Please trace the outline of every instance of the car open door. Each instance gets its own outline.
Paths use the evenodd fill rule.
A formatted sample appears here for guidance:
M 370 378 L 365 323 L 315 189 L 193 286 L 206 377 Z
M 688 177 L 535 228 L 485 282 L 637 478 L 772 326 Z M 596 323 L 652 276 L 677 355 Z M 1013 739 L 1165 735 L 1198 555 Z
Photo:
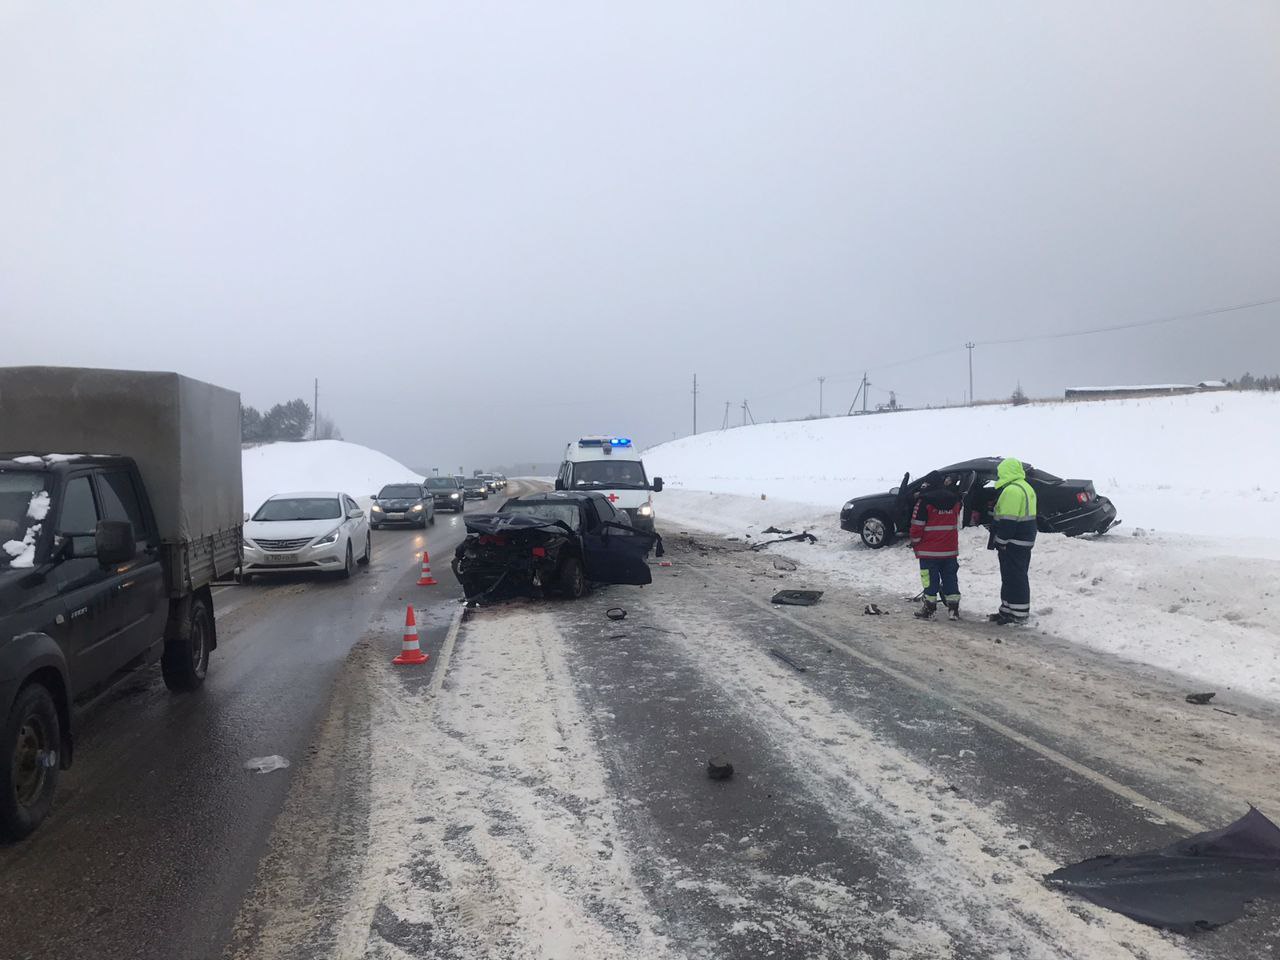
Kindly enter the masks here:
M 626 524 L 611 520 L 602 521 L 596 513 L 593 503 L 584 504 L 585 528 L 581 536 L 583 548 L 585 575 L 588 580 L 599 583 L 614 584 L 645 585 L 652 582 L 652 575 L 645 558 L 656 541 L 660 543 L 660 537 L 637 530 Z

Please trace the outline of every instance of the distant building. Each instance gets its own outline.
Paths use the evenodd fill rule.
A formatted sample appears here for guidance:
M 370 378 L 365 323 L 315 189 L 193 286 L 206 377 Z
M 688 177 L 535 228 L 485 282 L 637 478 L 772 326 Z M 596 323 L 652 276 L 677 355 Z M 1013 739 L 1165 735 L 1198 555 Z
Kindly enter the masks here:
M 1066 400 L 1087 400 L 1150 397 L 1181 395 L 1227 389 L 1227 383 L 1219 380 L 1209 380 L 1194 384 L 1163 384 L 1074 387 L 1066 388 L 1065 395 Z

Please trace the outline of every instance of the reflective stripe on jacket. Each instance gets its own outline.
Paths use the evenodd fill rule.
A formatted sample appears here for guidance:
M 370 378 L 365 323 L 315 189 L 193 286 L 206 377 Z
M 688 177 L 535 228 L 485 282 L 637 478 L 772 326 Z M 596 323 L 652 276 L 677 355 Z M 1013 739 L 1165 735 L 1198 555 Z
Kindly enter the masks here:
M 963 518 L 963 506 L 954 494 L 947 493 L 936 498 L 924 496 L 917 500 L 913 510 L 910 531 L 910 538 L 917 557 L 923 559 L 941 559 L 958 557 L 958 534 Z
M 993 520 L 994 543 L 998 546 L 1011 544 L 1028 548 L 1034 546 L 1037 532 L 1038 503 L 1035 491 L 1026 480 L 1024 468 L 1020 460 L 1009 458 L 999 464 L 996 487 L 1000 494 L 995 506 Z

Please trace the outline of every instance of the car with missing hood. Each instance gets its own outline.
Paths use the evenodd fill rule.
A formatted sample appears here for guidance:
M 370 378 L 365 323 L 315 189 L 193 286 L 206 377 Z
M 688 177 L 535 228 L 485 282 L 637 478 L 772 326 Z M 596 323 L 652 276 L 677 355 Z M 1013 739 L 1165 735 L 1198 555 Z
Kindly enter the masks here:
M 651 549 L 662 555 L 661 539 L 657 534 L 634 528 L 626 514 L 615 509 L 603 494 L 589 492 L 567 491 L 532 494 L 507 500 L 495 513 L 469 515 L 466 521 L 467 537 L 456 549 L 452 567 L 469 600 L 481 597 L 540 596 L 553 593 L 572 598 L 581 597 L 591 583 L 644 585 L 652 582 L 652 575 L 645 558 Z
M 909 473 L 904 475 L 901 485 L 885 493 L 852 498 L 843 505 L 840 515 L 840 528 L 859 535 L 866 546 L 873 548 L 883 547 L 909 531 L 912 504 L 924 485 L 950 479 L 961 495 L 965 506 L 964 526 L 990 525 L 998 493 L 995 487 L 1001 457 L 986 457 L 942 467 L 912 481 Z M 1062 534 L 1073 537 L 1091 534 L 1101 535 L 1119 524 L 1116 509 L 1108 497 L 1097 495 L 1091 480 L 1064 479 L 1024 463 L 1026 478 L 1038 496 L 1037 526 L 1041 532 Z
M 370 511 L 370 525 L 374 530 L 386 525 L 409 525 L 424 528 L 435 522 L 435 500 L 433 494 L 418 483 L 387 484 L 372 499 Z

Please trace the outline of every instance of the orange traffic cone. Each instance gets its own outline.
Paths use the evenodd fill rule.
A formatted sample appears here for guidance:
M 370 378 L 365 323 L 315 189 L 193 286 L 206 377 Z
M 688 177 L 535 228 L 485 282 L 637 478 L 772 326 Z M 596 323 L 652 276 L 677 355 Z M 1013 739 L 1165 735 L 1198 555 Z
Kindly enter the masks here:
M 417 582 L 418 586 L 435 585 L 438 583 L 433 577 L 430 569 L 428 552 L 424 549 L 422 553 L 422 562 L 420 578 Z
M 426 663 L 430 657 L 422 652 L 420 648 L 415 616 L 413 608 L 411 604 L 407 608 L 405 628 L 401 654 L 391 662 L 397 665 L 412 665 Z

